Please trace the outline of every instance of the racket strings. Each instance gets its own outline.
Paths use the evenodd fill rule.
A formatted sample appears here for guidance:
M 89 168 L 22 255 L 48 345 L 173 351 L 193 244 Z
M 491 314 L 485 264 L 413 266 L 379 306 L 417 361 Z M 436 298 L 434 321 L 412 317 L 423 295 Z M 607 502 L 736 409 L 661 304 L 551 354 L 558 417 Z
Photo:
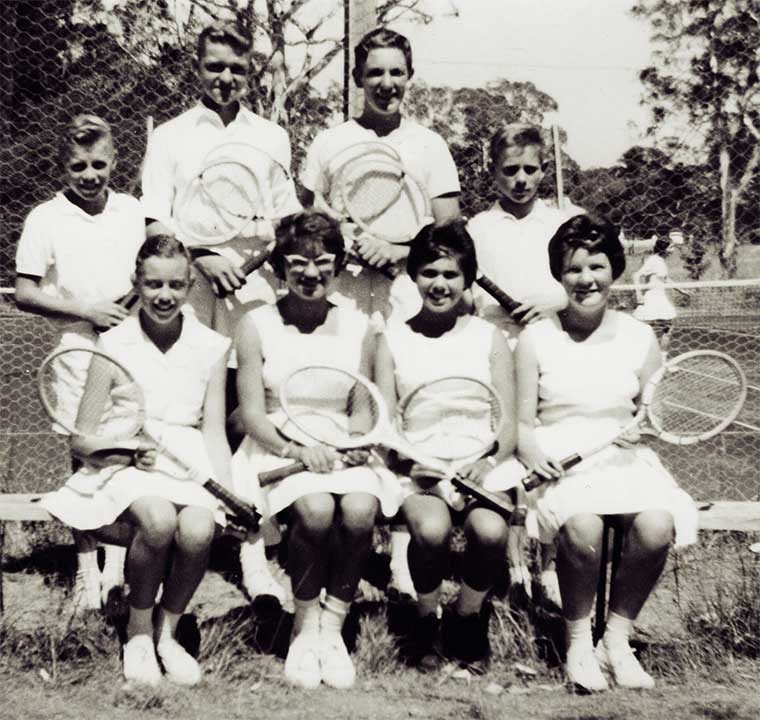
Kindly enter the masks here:
M 667 365 L 658 384 L 648 411 L 651 420 L 657 429 L 676 436 L 687 438 L 696 437 L 715 432 L 716 428 L 722 427 L 734 416 L 742 403 L 745 390 L 741 373 L 732 363 L 718 356 L 710 355 L 700 355 Z
M 501 428 L 503 421 L 503 408 L 500 399 L 489 386 L 469 378 L 445 378 L 424 385 L 414 391 L 400 404 L 399 421 L 399 431 L 408 442 L 431 456 L 446 460 L 453 460 L 480 454 L 492 446 Z
M 317 441 L 339 447 L 360 444 L 362 439 L 374 431 L 381 420 L 381 409 L 373 393 L 356 377 L 337 368 L 321 367 L 312 367 L 299 370 L 290 375 L 281 389 L 280 395 L 284 410 L 294 425 L 301 431 Z

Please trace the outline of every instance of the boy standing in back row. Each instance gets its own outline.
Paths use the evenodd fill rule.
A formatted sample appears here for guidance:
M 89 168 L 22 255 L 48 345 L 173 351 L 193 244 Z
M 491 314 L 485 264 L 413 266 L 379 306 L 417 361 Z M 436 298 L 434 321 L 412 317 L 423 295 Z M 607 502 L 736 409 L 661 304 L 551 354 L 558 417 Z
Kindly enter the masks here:
M 202 169 L 208 153 L 233 142 L 230 159 L 245 162 L 239 152 L 244 145 L 265 151 L 289 172 L 291 163 L 291 145 L 286 131 L 278 125 L 257 115 L 242 104 L 249 89 L 252 43 L 231 24 L 213 23 L 202 30 L 198 36 L 196 70 L 201 98 L 193 107 L 158 127 L 149 138 L 142 178 L 142 200 L 149 237 L 160 232 L 175 235 L 190 249 L 198 277 L 187 299 L 201 322 L 232 338 L 237 323 L 248 310 L 275 301 L 279 281 L 266 265 L 247 277 L 240 268 L 246 259 L 264 248 L 274 237 L 273 221 L 259 220 L 249 223 L 238 236 L 219 244 L 199 245 L 197 240 L 185 237 L 177 223 L 177 215 L 183 211 L 183 199 Z M 276 564 L 267 566 L 262 539 L 258 535 L 254 541 L 244 543 L 241 558 L 244 586 L 251 598 L 269 593 L 286 603 L 289 593 L 270 574 L 282 574 Z M 292 180 L 288 180 L 287 186 L 275 188 L 283 201 L 277 207 L 283 217 L 301 210 Z M 235 360 L 231 358 L 227 381 L 228 415 L 237 405 Z
M 509 124 L 492 135 L 489 150 L 490 167 L 497 199 L 490 208 L 474 216 L 469 222 L 467 228 L 475 244 L 479 269 L 521 305 L 514 313 L 510 314 L 487 293 L 474 289 L 475 303 L 479 315 L 502 329 L 512 349 L 516 346 L 517 337 L 524 326 L 561 310 L 567 305 L 567 297 L 561 284 L 551 275 L 548 254 L 549 241 L 562 223 L 574 214 L 550 206 L 537 196 L 548 163 L 540 128 L 525 124 Z M 510 533 L 509 552 L 510 576 L 512 583 L 530 587 L 526 569 L 521 555 L 522 531 L 512 529 Z M 559 606 L 560 602 L 556 573 L 553 569 L 554 546 L 543 546 L 541 584 L 546 597 Z

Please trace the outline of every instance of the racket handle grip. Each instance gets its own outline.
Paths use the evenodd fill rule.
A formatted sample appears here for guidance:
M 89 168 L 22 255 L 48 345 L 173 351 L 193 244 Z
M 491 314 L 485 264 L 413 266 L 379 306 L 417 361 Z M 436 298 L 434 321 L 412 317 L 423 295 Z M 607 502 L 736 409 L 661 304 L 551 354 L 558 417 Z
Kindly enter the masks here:
M 271 254 L 273 247 L 271 243 L 264 248 L 256 252 L 245 260 L 241 266 L 241 270 L 246 276 L 257 270 L 267 261 Z
M 236 518 L 247 529 L 253 531 L 258 531 L 261 517 L 252 505 L 245 503 L 214 480 L 209 479 L 202 485 L 206 490 L 220 500 L 232 511 Z
M 307 467 L 302 461 L 296 461 L 295 462 L 272 470 L 263 472 L 258 474 L 259 486 L 264 487 L 297 473 L 305 471 Z
M 134 290 L 131 290 L 117 302 L 117 303 L 126 309 L 129 310 L 135 305 L 139 298 L 138 294 Z
M 499 302 L 499 303 L 510 315 L 521 305 L 512 298 L 494 283 L 491 279 L 486 276 L 481 274 L 476 279 L 477 284 L 482 288 L 490 295 Z
M 532 491 L 546 482 L 549 479 L 535 472 L 533 472 L 522 481 L 523 486 L 526 491 Z M 583 460 L 582 456 L 578 454 L 575 454 L 564 459 L 561 464 L 564 470 L 568 470 L 578 464 Z
M 461 492 L 479 501 L 481 504 L 502 516 L 505 520 L 509 520 L 515 511 L 515 506 L 508 500 L 493 492 L 486 490 L 480 486 L 466 479 L 459 476 L 454 476 L 451 480 L 452 484 Z

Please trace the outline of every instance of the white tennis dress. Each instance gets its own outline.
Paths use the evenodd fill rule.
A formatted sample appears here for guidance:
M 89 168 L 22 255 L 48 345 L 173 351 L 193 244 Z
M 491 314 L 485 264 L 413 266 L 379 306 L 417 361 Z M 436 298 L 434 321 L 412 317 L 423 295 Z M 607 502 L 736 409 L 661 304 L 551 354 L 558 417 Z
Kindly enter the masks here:
M 637 273 L 644 279 L 646 287 L 643 291 L 643 302 L 636 307 L 633 314 L 635 318 L 646 321 L 659 320 L 671 320 L 676 317 L 676 308 L 666 294 L 665 284 L 668 279 L 668 270 L 667 265 L 663 257 L 653 254 L 646 259 Z
M 384 334 L 394 360 L 397 395 L 401 398 L 424 383 L 451 376 L 469 377 L 491 385 L 490 356 L 496 327 L 472 314 L 459 317 L 453 329 L 439 337 L 428 337 L 412 330 L 407 323 L 389 322 Z M 450 482 L 444 480 L 431 487 L 422 487 L 410 478 L 400 478 L 405 497 L 420 492 L 438 495 L 455 509 L 463 509 L 466 500 L 453 488 Z M 503 489 L 509 476 L 504 475 L 505 462 L 490 470 L 484 479 L 483 486 L 492 491 Z M 441 400 L 445 412 L 456 413 L 456 408 Z M 507 417 L 507 422 L 514 421 Z
M 635 411 L 634 401 L 640 390 L 638 375 L 655 340 L 651 328 L 626 314 L 608 310 L 600 327 L 584 342 L 574 342 L 562 328 L 556 316 L 525 327 L 520 342 L 532 342 L 539 366 L 537 441 L 544 452 L 559 460 L 626 425 Z M 538 535 L 542 542 L 550 542 L 568 519 L 576 514 L 591 513 L 599 515 L 633 513 L 656 509 L 668 510 L 674 518 L 676 547 L 696 542 L 697 514 L 693 501 L 677 484 L 652 450 L 641 445 L 631 448 L 612 445 L 571 469 L 557 482 L 548 482 L 528 495 L 530 508 L 527 524 L 529 532 Z M 525 468 L 515 460 L 511 470 L 524 474 Z
M 263 359 L 262 370 L 267 416 L 279 429 L 285 425 L 286 418 L 279 401 L 280 386 L 292 372 L 304 366 L 316 364 L 334 366 L 355 372 L 359 371 L 362 345 L 368 326 L 368 318 L 346 305 L 331 308 L 324 323 L 310 334 L 301 333 L 294 325 L 284 323 L 277 305 L 258 307 L 250 313 L 260 336 Z M 329 473 L 301 472 L 261 489 L 258 482 L 258 473 L 291 464 L 294 460 L 273 455 L 248 434 L 233 457 L 232 466 L 235 489 L 241 496 L 248 499 L 266 516 L 273 516 L 304 495 L 316 493 L 346 494 L 352 492 L 368 493 L 378 498 L 384 515 L 391 517 L 397 513 L 400 500 L 400 489 L 395 475 L 373 459 L 366 465 L 342 469 Z M 329 395 L 328 391 L 322 387 L 322 394 Z
M 180 337 L 166 353 L 162 353 L 142 332 L 138 317 L 130 316 L 118 326 L 100 336 L 98 347 L 119 360 L 134 376 L 144 393 L 146 404 L 146 429 L 172 452 L 197 471 L 197 477 L 202 480 L 214 475 L 199 426 L 211 370 L 227 352 L 230 341 L 202 325 L 190 312 L 183 314 L 183 325 Z M 167 499 L 177 504 L 205 507 L 214 512 L 218 523 L 224 524 L 224 515 L 217 500 L 167 457 L 159 453 L 155 467 L 151 472 L 117 465 L 97 470 L 85 466 L 71 477 L 62 488 L 45 496 L 41 503 L 50 513 L 71 527 L 83 530 L 93 529 L 112 523 L 138 498 L 154 496 Z

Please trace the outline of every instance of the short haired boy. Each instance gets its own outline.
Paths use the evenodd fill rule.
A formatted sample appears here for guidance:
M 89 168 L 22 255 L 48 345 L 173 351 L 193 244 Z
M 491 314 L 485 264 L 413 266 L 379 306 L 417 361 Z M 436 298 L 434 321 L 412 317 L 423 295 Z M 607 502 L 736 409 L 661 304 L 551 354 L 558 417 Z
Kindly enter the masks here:
M 563 287 L 550 275 L 547 251 L 548 242 L 556 230 L 568 217 L 567 212 L 548 206 L 537 194 L 546 169 L 545 149 L 540 129 L 531 125 L 511 124 L 496 132 L 491 139 L 489 154 L 494 185 L 498 197 L 491 207 L 473 217 L 467 226 L 476 246 L 479 268 L 500 287 L 523 306 L 511 316 L 494 299 L 482 292 L 475 296 L 480 315 L 504 329 L 513 348 L 521 328 L 526 324 L 565 307 L 567 300 Z
M 263 221 L 254 222 L 252 231 L 223 243 L 205 247 L 183 236 L 176 223 L 177 201 L 198 174 L 209 151 L 225 143 L 248 144 L 265 151 L 289 170 L 291 162 L 291 145 L 286 131 L 278 125 L 255 114 L 241 103 L 249 88 L 252 44 L 250 39 L 240 34 L 233 25 L 215 23 L 201 30 L 195 64 L 201 99 L 192 108 L 156 128 L 149 139 L 142 176 L 142 199 L 149 235 L 162 231 L 174 234 L 190 248 L 201 275 L 208 282 L 197 282 L 189 301 L 202 321 L 227 335 L 231 334 L 238 319 L 251 306 L 274 301 L 277 282 L 271 273 L 263 269 L 246 278 L 240 267 L 245 259 L 263 247 L 273 236 L 272 223 Z M 291 181 L 282 210 L 282 216 L 301 210 Z M 236 298 L 232 293 L 241 290 Z
M 305 204 L 329 205 L 336 191 L 332 184 L 331 160 L 351 145 L 364 142 L 382 142 L 392 147 L 399 155 L 406 169 L 422 183 L 431 203 L 434 221 L 438 226 L 457 218 L 460 212 L 458 198 L 460 191 L 457 169 L 444 139 L 433 131 L 403 116 L 401 108 L 407 85 L 414 73 L 411 45 L 405 36 L 386 28 L 377 28 L 364 36 L 354 49 L 355 61 L 353 79 L 364 92 L 364 107 L 361 115 L 337 126 L 321 131 L 315 138 L 308 152 L 305 167 L 300 179 L 305 189 Z M 408 251 L 408 245 L 391 243 L 362 234 L 352 223 L 344 223 L 343 232 L 365 265 L 341 276 L 338 292 L 355 302 L 358 309 L 368 315 L 387 317 L 391 314 L 407 319 L 419 311 L 419 294 L 404 272 L 400 273 L 393 285 L 378 269 L 404 264 Z

